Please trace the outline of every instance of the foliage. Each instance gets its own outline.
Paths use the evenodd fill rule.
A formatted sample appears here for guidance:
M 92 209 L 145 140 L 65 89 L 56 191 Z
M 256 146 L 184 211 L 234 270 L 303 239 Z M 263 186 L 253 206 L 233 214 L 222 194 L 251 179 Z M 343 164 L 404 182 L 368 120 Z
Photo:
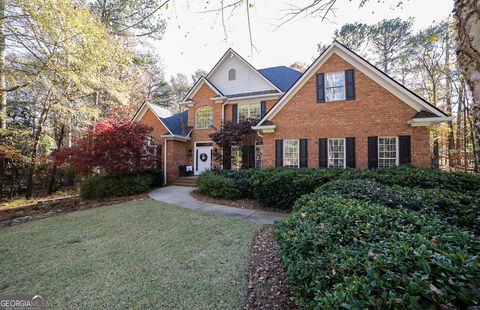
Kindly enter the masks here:
M 217 174 L 212 171 L 207 171 L 200 174 L 197 179 L 197 185 L 201 193 L 213 198 L 236 199 L 241 197 L 241 192 L 237 188 L 233 180 Z
M 433 308 L 464 308 L 478 305 L 480 298 L 478 287 L 480 279 L 479 259 L 480 241 L 471 234 L 456 227 L 447 225 L 437 218 L 401 208 L 395 209 L 359 201 L 334 197 L 325 197 L 320 194 L 314 193 L 303 197 L 296 202 L 295 211 L 283 222 L 277 223 L 276 236 L 280 247 L 279 252 L 287 271 L 287 280 L 299 298 L 300 307 L 307 309 L 319 308 L 323 309 L 346 308 L 366 309 Z
M 149 151 L 148 136 L 152 129 L 142 124 L 135 122 L 107 119 L 90 128 L 85 129 L 82 137 L 75 140 L 75 146 L 71 148 L 66 148 L 58 152 L 57 157 L 59 161 L 64 162 L 69 158 L 73 166 L 76 171 L 87 173 L 92 172 L 99 169 L 104 170 L 109 174 L 122 174 L 142 171 L 152 167 L 157 161 L 157 157 Z
M 231 121 L 224 122 L 219 130 L 209 135 L 213 142 L 217 144 L 222 147 L 229 147 L 235 145 L 240 145 L 246 136 L 253 134 L 255 131 L 251 127 L 256 124 L 257 120 L 243 120 L 235 123 Z
M 261 170 L 253 169 L 241 169 L 239 170 L 215 170 L 214 173 L 225 177 L 232 180 L 240 193 L 240 198 L 253 198 L 253 190 L 252 177 L 257 174 Z
M 153 186 L 156 182 L 154 173 L 146 172 L 148 173 L 114 176 L 93 176 L 84 181 L 80 186 L 80 196 L 84 198 L 102 198 L 109 197 L 126 196 L 144 192 Z

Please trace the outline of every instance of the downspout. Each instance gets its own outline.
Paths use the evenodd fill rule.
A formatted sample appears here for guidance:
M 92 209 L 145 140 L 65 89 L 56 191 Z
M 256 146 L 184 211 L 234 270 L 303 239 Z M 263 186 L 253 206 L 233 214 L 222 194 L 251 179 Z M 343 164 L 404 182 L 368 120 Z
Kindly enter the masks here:
M 166 185 L 167 183 L 167 140 L 165 137 L 164 142 L 165 145 L 164 150 L 164 180 L 163 185 Z

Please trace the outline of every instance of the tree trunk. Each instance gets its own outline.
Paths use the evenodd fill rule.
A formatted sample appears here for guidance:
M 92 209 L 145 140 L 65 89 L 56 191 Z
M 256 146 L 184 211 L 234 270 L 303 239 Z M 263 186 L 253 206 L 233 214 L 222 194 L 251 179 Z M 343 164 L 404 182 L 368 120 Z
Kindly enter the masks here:
M 456 169 L 457 169 L 462 166 L 462 161 L 461 163 L 462 158 L 466 159 L 466 154 L 464 151 L 463 156 L 460 156 L 462 152 L 460 151 L 463 149 L 462 142 L 462 130 L 463 108 L 462 110 L 464 97 L 463 94 L 463 79 L 460 83 L 460 86 L 458 92 L 458 103 L 457 110 L 456 127 L 455 148 L 457 151 L 457 159 L 455 165 Z M 465 142 L 465 140 L 463 140 L 463 145 Z M 464 129 L 463 132 L 465 132 Z
M 478 160 L 480 156 L 480 67 L 480 1 L 476 0 L 455 0 L 455 5 L 454 12 L 458 37 L 457 58 L 465 79 L 473 95 L 473 105 L 472 109 L 473 125 L 472 129 L 474 136 L 476 168 L 478 165 Z
M 447 24 L 446 34 L 445 41 L 445 64 L 444 64 L 446 83 L 445 87 L 446 107 L 446 112 L 450 115 L 452 115 L 452 83 L 450 65 L 450 31 Z M 455 149 L 455 147 L 453 121 L 448 121 L 449 131 L 447 137 L 447 149 L 448 165 L 451 169 L 454 165 L 454 158 L 452 153 Z
M 56 173 L 58 168 L 56 159 L 53 160 L 53 165 L 49 183 L 47 191 L 47 195 L 53 193 L 55 182 Z M 65 126 L 63 123 L 60 128 L 60 130 L 57 141 L 57 150 L 61 148 L 65 131 Z
M 6 99 L 7 95 L 6 89 L 5 58 L 5 48 L 6 50 L 5 41 L 6 43 L 5 36 L 5 0 L 0 0 L 0 129 L 5 129 L 7 122 L 7 103 Z
M 43 129 L 44 124 L 47 118 L 50 106 L 48 103 L 47 103 L 42 111 L 39 119 L 36 131 L 35 131 L 33 143 L 31 151 L 30 162 L 30 166 L 27 175 L 26 193 L 25 198 L 30 199 L 33 194 L 34 181 L 34 177 L 36 170 L 37 160 L 38 146 Z M 49 94 L 47 97 L 47 102 L 49 101 Z

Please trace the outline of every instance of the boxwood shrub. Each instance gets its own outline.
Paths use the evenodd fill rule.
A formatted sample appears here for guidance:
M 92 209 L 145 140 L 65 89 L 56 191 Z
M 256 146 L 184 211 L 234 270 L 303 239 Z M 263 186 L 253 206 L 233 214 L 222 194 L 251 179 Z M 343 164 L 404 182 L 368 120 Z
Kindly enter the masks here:
M 223 176 L 229 179 L 233 180 L 234 183 L 239 191 L 242 198 L 253 198 L 253 192 L 252 177 L 257 174 L 261 170 L 255 169 L 242 169 L 240 170 L 216 170 L 215 173 Z
M 437 188 L 428 189 L 420 188 L 412 188 L 397 186 L 390 187 L 371 180 L 361 180 L 336 180 L 325 184 L 318 188 L 315 192 L 321 195 L 336 196 L 358 199 L 368 202 L 377 203 L 389 207 L 395 207 L 402 206 L 414 210 L 438 216 L 451 224 L 472 229 L 476 234 L 480 234 L 480 198 L 478 194 L 474 193 L 463 193 Z
M 236 186 L 233 180 L 225 177 L 222 175 L 218 174 L 214 171 L 207 171 L 202 173 L 201 173 L 197 179 L 197 185 L 201 193 L 208 196 L 215 198 L 233 199 L 237 199 L 241 197 L 241 192 Z
M 315 193 L 304 196 L 296 202 L 296 210 L 283 222 L 277 223 L 276 235 L 279 245 L 279 254 L 286 268 L 287 280 L 298 297 L 300 307 L 307 309 L 386 309 L 465 308 L 479 305 L 480 297 L 478 286 L 480 282 L 480 241 L 469 232 L 454 226 L 450 226 L 438 218 L 402 208 L 390 208 L 353 199 L 326 196 Z
M 158 182 L 153 173 L 141 173 L 143 174 L 114 176 L 94 176 L 87 179 L 80 185 L 80 196 L 84 198 L 99 198 L 123 196 L 131 195 L 143 192 L 159 183 Z

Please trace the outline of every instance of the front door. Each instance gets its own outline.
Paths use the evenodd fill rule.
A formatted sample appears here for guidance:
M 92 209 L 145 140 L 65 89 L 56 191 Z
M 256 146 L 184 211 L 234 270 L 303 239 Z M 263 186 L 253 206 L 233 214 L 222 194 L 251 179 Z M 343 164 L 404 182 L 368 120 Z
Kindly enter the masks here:
M 203 144 L 197 144 L 195 148 L 195 173 L 193 174 L 197 175 L 201 173 L 202 171 L 209 170 L 212 168 L 212 153 L 213 148 L 211 144 L 207 145 L 209 144 L 201 143 Z

